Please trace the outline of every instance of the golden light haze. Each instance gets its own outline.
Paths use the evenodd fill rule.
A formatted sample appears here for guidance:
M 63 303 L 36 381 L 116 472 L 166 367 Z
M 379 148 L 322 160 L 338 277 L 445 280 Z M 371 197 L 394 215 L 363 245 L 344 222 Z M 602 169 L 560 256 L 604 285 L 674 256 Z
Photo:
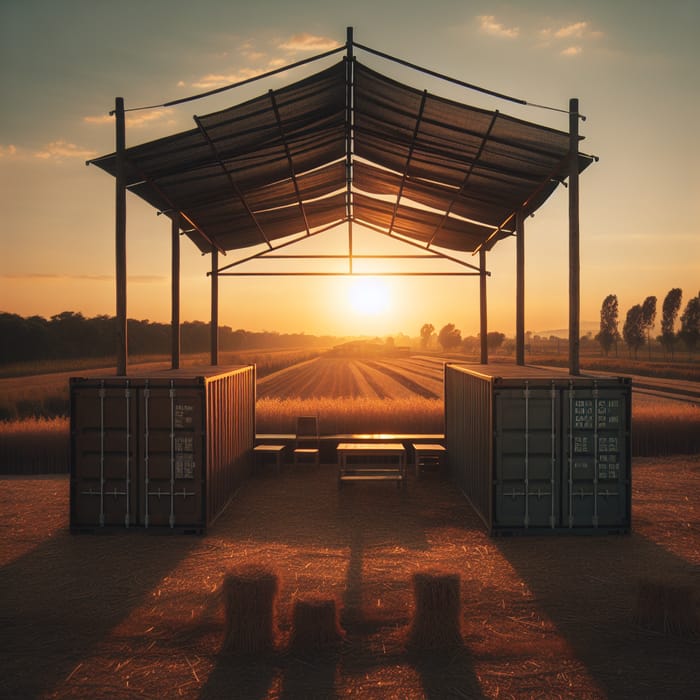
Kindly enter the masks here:
M 84 160 L 114 150 L 113 119 L 108 116 L 116 95 L 123 95 L 128 108 L 167 101 L 296 61 L 344 42 L 346 26 L 353 25 L 357 42 L 459 79 L 542 104 L 566 109 L 570 97 L 578 97 L 584 115 L 581 150 L 601 158 L 581 175 L 581 331 L 596 330 L 602 299 L 611 292 L 618 296 L 622 318 L 628 308 L 652 294 L 661 301 L 671 287 L 682 287 L 685 301 L 698 293 L 700 170 L 696 117 L 700 110 L 696 71 L 700 57 L 695 31 L 700 24 L 700 5 L 691 2 L 593 1 L 573 5 L 540 0 L 522 5 L 495 1 L 464 4 L 443 0 L 410 7 L 396 0 L 380 4 L 359 0 L 350 7 L 305 0 L 293 6 L 280 2 L 241 4 L 212 0 L 195 4 L 154 0 L 146 6 L 100 5 L 81 0 L 69 4 L 41 1 L 0 4 L 0 89 L 0 201 L 3 213 L 0 265 L 0 311 L 47 317 L 69 309 L 90 316 L 115 313 L 114 264 L 114 181 Z M 385 311 L 358 310 L 344 277 L 222 277 L 220 281 L 220 322 L 235 328 L 342 335 L 417 335 L 422 324 L 455 324 L 465 336 L 478 332 L 478 277 L 389 277 L 384 280 L 388 299 Z M 562 187 L 526 224 L 526 329 L 535 333 L 568 328 L 568 191 Z M 170 319 L 170 222 L 130 194 L 127 214 L 128 316 L 166 322 Z M 130 146 L 193 127 L 192 115 L 213 112 L 303 77 L 297 72 L 181 107 L 129 113 L 126 134 Z M 567 115 L 505 103 L 362 56 L 370 67 L 431 93 L 567 130 Z M 515 240 L 505 240 L 487 256 L 489 329 L 512 334 L 515 328 Z M 182 239 L 181 320 L 209 320 L 209 260 Z M 348 234 L 338 230 L 335 242 L 317 241 L 321 249 L 342 249 Z M 357 232 L 363 246 L 371 250 L 374 243 Z M 223 266 L 235 257 L 219 257 Z

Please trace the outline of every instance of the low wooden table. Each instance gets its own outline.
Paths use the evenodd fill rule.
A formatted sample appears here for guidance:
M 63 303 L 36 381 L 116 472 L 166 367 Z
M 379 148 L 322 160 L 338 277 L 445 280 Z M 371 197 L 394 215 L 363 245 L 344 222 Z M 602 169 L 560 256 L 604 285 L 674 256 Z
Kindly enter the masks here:
M 405 482 L 406 472 L 406 453 L 403 444 L 386 442 L 373 442 L 369 443 L 340 443 L 337 447 L 339 474 L 339 484 L 345 481 L 362 480 L 395 480 L 399 486 Z
M 275 458 L 276 471 L 279 473 L 281 469 L 283 453 L 285 449 L 286 445 L 268 444 L 260 444 L 253 447 L 254 454 L 258 455 L 262 454 L 269 455 L 273 455 Z
M 442 466 L 446 455 L 446 449 L 442 444 L 414 443 L 412 445 L 414 456 L 414 465 L 416 478 L 420 476 L 420 469 L 428 465 L 435 465 Z

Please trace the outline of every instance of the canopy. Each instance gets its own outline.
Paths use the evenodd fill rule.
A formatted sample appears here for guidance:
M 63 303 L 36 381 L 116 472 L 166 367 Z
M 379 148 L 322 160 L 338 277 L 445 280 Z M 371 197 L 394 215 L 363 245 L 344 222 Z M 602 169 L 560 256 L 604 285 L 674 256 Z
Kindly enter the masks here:
M 181 214 L 182 229 L 203 252 L 238 250 L 262 244 L 271 249 L 290 236 L 306 237 L 346 222 L 356 222 L 380 233 L 426 247 L 468 252 L 491 248 L 498 240 L 513 233 L 517 211 L 527 215 L 539 208 L 569 173 L 569 133 L 432 95 L 396 81 L 366 67 L 351 56 L 307 78 L 226 109 L 197 117 L 194 129 L 126 149 L 125 175 L 127 188 L 160 211 Z M 115 153 L 89 161 L 116 177 L 117 160 Z M 578 153 L 578 172 L 582 172 L 594 158 Z

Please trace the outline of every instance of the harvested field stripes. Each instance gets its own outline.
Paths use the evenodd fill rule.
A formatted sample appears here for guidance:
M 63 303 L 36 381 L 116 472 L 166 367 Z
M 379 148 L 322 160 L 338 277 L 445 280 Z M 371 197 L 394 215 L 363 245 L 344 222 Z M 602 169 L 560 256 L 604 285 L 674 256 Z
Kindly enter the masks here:
M 366 363 L 370 366 L 379 370 L 395 380 L 413 392 L 425 398 L 439 398 L 443 395 L 442 386 L 442 377 L 437 378 L 415 370 L 415 368 L 401 364 L 396 363 L 392 364 L 385 362 L 374 361 Z
M 258 398 L 300 398 L 304 399 L 329 397 L 340 398 L 366 398 L 399 399 L 420 396 L 427 398 L 441 398 L 441 393 L 437 380 L 414 373 L 409 366 L 395 370 L 390 362 L 383 363 L 352 359 L 320 357 L 268 375 L 257 382 Z

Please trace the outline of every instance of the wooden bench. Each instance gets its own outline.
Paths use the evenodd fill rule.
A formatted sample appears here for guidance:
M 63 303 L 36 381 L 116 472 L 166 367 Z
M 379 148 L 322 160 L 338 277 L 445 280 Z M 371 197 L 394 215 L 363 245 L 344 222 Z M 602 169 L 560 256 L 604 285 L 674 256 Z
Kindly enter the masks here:
M 339 485 L 346 481 L 396 481 L 399 486 L 405 482 L 406 472 L 406 458 L 404 445 L 400 443 L 365 442 L 363 443 L 340 443 L 337 447 L 339 478 Z
M 272 455 L 275 459 L 276 472 L 279 473 L 281 469 L 283 453 L 286 447 L 285 445 L 271 444 L 261 444 L 255 446 L 253 450 L 255 455 Z

